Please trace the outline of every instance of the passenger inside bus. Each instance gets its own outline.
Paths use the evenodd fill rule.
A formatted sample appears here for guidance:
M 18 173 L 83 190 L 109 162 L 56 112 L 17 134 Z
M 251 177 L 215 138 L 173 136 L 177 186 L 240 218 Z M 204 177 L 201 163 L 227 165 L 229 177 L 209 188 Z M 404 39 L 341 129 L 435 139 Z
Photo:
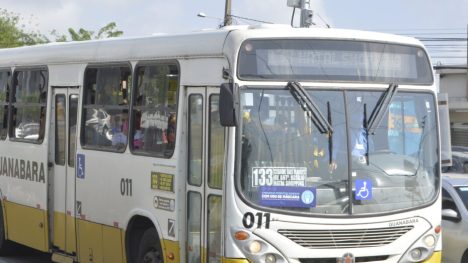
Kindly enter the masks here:
M 118 148 L 125 147 L 127 143 L 128 131 L 128 111 L 124 110 L 122 114 L 113 117 L 114 121 L 112 131 L 113 132 L 112 139 L 112 145 L 114 146 L 118 146 Z
M 171 113 L 168 119 L 168 126 L 166 131 L 167 143 L 167 148 L 170 149 L 174 149 L 175 145 L 176 133 L 176 117 L 174 113 Z

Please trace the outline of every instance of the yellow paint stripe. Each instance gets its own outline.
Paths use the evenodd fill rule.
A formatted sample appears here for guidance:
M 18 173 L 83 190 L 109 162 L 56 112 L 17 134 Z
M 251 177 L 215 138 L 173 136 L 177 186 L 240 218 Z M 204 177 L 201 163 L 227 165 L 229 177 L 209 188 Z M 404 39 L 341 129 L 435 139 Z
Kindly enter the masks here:
M 179 243 L 178 241 L 166 240 L 162 239 L 161 242 L 163 250 L 163 255 L 165 259 L 165 262 L 178 263 L 180 262 L 180 248 Z M 173 257 L 173 259 L 171 259 L 171 254 Z
M 101 262 L 126 263 L 124 245 L 124 230 L 114 227 L 100 224 L 84 220 L 79 219 L 77 220 L 78 240 L 78 256 L 80 262 Z
M 122 245 L 122 241 L 123 237 L 122 232 L 119 228 L 111 227 L 103 225 L 102 229 L 103 241 L 103 250 L 104 262 L 123 263 L 124 251 Z
M 429 259 L 423 262 L 424 263 L 441 263 L 442 253 L 441 251 L 435 251 Z
M 65 249 L 66 244 L 65 237 L 66 232 L 65 231 L 66 218 L 64 213 L 56 212 L 54 212 L 54 220 L 53 225 L 54 231 L 53 244 L 61 250 L 64 251 Z
M 7 238 L 11 240 L 36 249 L 41 251 L 48 252 L 49 248 L 47 212 L 40 209 L 17 204 L 8 201 L 4 201 L 5 209 L 6 228 L 8 232 Z
M 102 225 L 83 220 L 77 220 L 78 240 L 78 258 L 79 262 L 103 262 L 102 233 Z
M 248 263 L 250 262 L 246 259 L 238 258 L 224 258 L 223 256 L 222 263 Z
M 53 244 L 61 250 L 66 252 L 70 254 L 76 253 L 76 241 L 75 218 L 70 215 L 66 215 L 65 213 L 58 212 L 54 212 L 54 233 Z
M 66 252 L 71 254 L 77 252 L 76 241 L 77 238 L 76 233 L 76 225 L 75 221 L 76 219 L 72 216 L 67 214 L 66 217 Z

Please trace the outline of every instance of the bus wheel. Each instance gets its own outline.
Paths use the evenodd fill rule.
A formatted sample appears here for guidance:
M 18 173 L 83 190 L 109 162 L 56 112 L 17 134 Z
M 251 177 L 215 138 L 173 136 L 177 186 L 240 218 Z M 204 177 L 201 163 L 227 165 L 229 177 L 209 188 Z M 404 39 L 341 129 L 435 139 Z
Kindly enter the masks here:
M 462 263 L 468 262 L 468 248 L 464 253 L 462 257 L 461 262 Z
M 162 250 L 160 245 L 160 241 L 157 233 L 154 228 L 148 228 L 144 233 L 141 239 L 137 259 L 137 263 L 163 263 L 163 259 Z

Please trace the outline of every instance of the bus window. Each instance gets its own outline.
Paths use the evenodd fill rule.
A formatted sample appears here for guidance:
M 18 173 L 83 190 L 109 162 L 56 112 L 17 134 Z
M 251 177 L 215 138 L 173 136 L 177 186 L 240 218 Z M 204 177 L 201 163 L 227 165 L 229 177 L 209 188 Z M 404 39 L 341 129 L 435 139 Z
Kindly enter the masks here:
M 194 192 L 189 192 L 187 198 L 187 233 L 188 237 L 187 242 L 187 247 L 186 251 L 187 261 L 189 263 L 201 262 L 201 217 L 202 205 L 201 194 Z
M 10 129 L 10 137 L 24 141 L 37 142 L 42 142 L 44 136 L 47 100 L 47 86 L 48 78 L 47 71 L 43 69 L 36 69 L 32 70 L 19 70 L 14 73 L 12 104 L 12 119 Z
M 9 87 L 10 72 L 8 71 L 0 71 L 0 139 L 4 140 L 6 138 L 7 132 L 8 117 Z
M 188 144 L 189 144 L 188 150 L 189 160 L 188 168 L 189 172 L 188 179 L 189 184 L 199 186 L 202 184 L 202 169 L 203 161 L 202 157 L 203 153 L 203 99 L 202 95 L 198 94 L 192 94 L 189 98 L 189 140 Z
M 169 158 L 173 155 L 176 140 L 177 104 L 177 91 L 179 84 L 179 68 L 174 64 L 150 64 L 146 65 L 139 65 L 136 70 L 136 88 L 134 97 L 132 139 L 132 149 L 134 153 Z
M 416 105 L 414 100 L 402 101 L 395 100 L 389 105 L 388 126 L 388 136 L 389 144 L 388 148 L 392 151 L 396 153 L 410 155 L 415 155 L 420 151 L 419 146 L 421 139 L 422 131 L 422 127 L 424 127 L 424 119 L 421 120 L 418 116 L 416 110 L 423 105 Z
M 208 198 L 208 213 L 207 217 L 208 223 L 208 251 L 207 255 L 208 259 L 207 262 L 220 262 L 222 254 L 221 251 L 221 243 L 222 238 L 221 235 L 222 211 L 222 197 L 215 195 L 210 195 Z
M 69 96 L 69 123 L 68 132 L 69 136 L 68 159 L 68 164 L 70 167 L 74 167 L 75 163 L 76 145 L 76 133 L 77 117 L 78 99 L 78 95 L 74 94 L 73 94 Z
M 62 94 L 57 94 L 55 100 L 55 164 L 60 165 L 65 165 L 65 152 L 66 130 L 66 100 L 65 102 L 66 97 Z
M 112 151 L 124 151 L 127 145 L 128 127 L 128 112 L 129 108 L 128 99 L 131 80 L 131 70 L 129 66 L 125 65 L 98 67 L 92 67 L 87 69 L 85 73 L 85 85 L 83 121 L 83 125 L 84 129 L 82 133 L 81 140 L 82 144 L 86 147 L 104 149 Z
M 224 153 L 224 127 L 220 123 L 218 107 L 219 101 L 219 95 L 211 95 L 210 98 L 209 137 L 210 142 L 209 157 L 209 180 L 208 178 L 209 187 L 213 188 L 222 189 L 222 180 Z

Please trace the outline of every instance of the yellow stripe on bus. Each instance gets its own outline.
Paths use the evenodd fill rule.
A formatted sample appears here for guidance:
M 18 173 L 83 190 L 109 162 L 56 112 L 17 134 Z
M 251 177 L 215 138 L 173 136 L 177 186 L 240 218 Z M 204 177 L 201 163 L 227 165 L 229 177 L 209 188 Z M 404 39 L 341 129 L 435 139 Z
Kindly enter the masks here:
M 76 238 L 78 239 L 78 258 L 80 262 L 101 262 L 126 263 L 125 252 L 124 230 L 118 228 L 78 219 L 76 224 L 78 237 L 75 238 L 74 217 L 58 212 L 54 212 L 54 225 L 55 223 L 54 245 L 59 246 L 61 248 L 66 247 L 67 252 L 74 252 L 76 244 Z M 4 201 L 5 226 L 8 233 L 8 239 L 45 252 L 49 252 L 48 241 L 48 236 L 47 211 L 10 202 Z M 165 262 L 176 263 L 180 263 L 180 246 L 178 241 L 161 239 Z M 231 258 L 226 258 L 222 257 L 222 263 L 249 263 L 247 259 Z M 62 234 L 64 230 L 67 232 L 66 242 Z M 202 259 L 206 253 L 205 248 L 202 248 Z
M 47 211 L 27 206 L 21 205 L 4 200 L 5 212 L 4 218 L 6 219 L 7 233 L 7 238 L 18 243 L 34 248 L 41 251 L 48 252 L 49 250 Z
M 123 230 L 117 228 L 79 219 L 77 225 L 79 245 L 78 251 L 79 261 L 83 263 L 88 262 L 101 262 L 124 263 L 126 262 L 124 255 L 124 244 L 123 240 L 124 236 Z
M 56 212 L 54 212 L 54 225 L 53 223 L 54 230 L 54 234 L 53 243 L 54 245 L 62 250 L 65 250 L 66 243 L 64 229 L 65 231 L 66 218 L 64 213 Z
M 60 212 L 54 212 L 54 235 L 53 244 L 57 247 L 66 252 L 70 254 L 76 253 L 76 236 L 75 219 L 73 216 Z
M 246 259 L 238 258 L 224 258 L 223 256 L 222 263 L 248 263 L 250 262 Z
M 162 239 L 161 242 L 163 249 L 163 255 L 165 259 L 165 262 L 175 263 L 179 263 L 180 261 L 180 256 L 179 258 L 180 250 L 179 241 L 166 240 Z M 174 257 L 172 260 L 170 255 L 172 255 Z
M 65 251 L 70 254 L 75 253 L 77 252 L 76 239 L 76 227 L 75 218 L 72 216 L 67 214 L 66 217 L 66 247 Z
M 435 251 L 431 257 L 427 260 L 422 263 L 441 263 L 442 253 L 441 251 Z

